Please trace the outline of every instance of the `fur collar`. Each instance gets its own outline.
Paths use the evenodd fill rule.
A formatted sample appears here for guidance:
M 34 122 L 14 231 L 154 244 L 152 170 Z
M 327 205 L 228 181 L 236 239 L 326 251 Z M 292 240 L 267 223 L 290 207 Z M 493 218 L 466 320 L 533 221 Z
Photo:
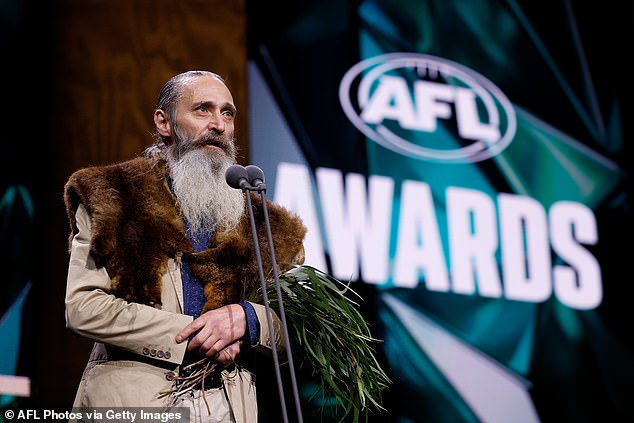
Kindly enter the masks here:
M 156 306 L 161 305 L 161 278 L 166 271 L 169 258 L 189 261 L 192 273 L 204 283 L 206 302 L 202 312 L 242 300 L 260 283 L 249 216 L 246 209 L 237 227 L 230 231 L 217 231 L 209 241 L 209 249 L 196 254 L 187 238 L 182 218 L 177 211 L 176 202 L 166 182 L 166 163 L 162 158 L 148 159 L 140 157 L 114 165 L 84 168 L 71 175 L 64 188 L 64 199 L 70 226 L 69 247 L 77 230 L 75 215 L 78 206 L 83 203 L 91 218 L 92 237 L 90 244 L 90 254 L 98 268 L 105 267 L 112 280 L 112 293 L 125 300 Z M 303 239 L 307 230 L 298 216 L 267 200 L 267 209 L 279 273 L 303 262 Z M 265 274 L 268 278 L 272 271 L 261 196 L 251 193 L 252 203 Z

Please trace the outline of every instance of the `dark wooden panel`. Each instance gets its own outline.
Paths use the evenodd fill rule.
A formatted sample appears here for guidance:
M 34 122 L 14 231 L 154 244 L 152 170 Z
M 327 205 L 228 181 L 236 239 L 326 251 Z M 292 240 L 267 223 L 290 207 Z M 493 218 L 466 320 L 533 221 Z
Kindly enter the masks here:
M 245 14 L 243 1 L 191 0 L 186 1 L 146 0 L 73 1 L 65 0 L 55 13 L 55 33 L 58 37 L 54 50 L 54 62 L 56 102 L 59 106 L 56 133 L 63 134 L 64 149 L 70 156 L 73 165 L 100 163 L 127 158 L 139 152 L 152 141 L 148 135 L 152 128 L 152 113 L 157 93 L 164 81 L 175 73 L 190 69 L 211 69 L 227 79 L 240 112 L 237 131 L 241 143 L 240 152 L 246 156 L 246 56 Z

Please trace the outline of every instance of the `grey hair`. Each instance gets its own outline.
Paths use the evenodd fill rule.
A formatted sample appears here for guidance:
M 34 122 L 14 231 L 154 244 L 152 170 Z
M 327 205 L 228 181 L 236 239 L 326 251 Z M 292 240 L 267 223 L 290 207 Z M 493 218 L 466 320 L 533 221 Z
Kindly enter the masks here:
M 155 109 L 156 110 L 160 109 L 164 111 L 172 123 L 176 121 L 176 106 L 183 93 L 183 88 L 190 78 L 208 76 L 215 78 L 226 85 L 226 81 L 219 75 L 213 72 L 204 70 L 191 70 L 176 75 L 172 77 L 164 84 L 159 93 Z M 157 147 L 161 148 L 165 146 L 166 140 L 158 132 L 155 126 L 153 135 L 158 144 L 164 144 Z

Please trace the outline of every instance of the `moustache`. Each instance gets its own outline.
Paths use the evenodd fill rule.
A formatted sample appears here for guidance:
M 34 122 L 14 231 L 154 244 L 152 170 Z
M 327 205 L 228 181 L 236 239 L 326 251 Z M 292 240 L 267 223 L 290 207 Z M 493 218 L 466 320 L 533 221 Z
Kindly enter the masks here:
M 228 150 L 231 146 L 233 142 L 232 138 L 225 136 L 221 134 L 210 133 L 201 137 L 197 140 L 194 143 L 196 147 L 211 146 L 215 146 L 220 148 L 224 150 Z

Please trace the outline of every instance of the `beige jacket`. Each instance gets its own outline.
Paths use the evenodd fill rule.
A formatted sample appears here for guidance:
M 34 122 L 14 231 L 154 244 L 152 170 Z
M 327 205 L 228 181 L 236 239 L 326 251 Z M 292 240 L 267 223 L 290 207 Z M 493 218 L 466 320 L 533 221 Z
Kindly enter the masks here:
M 167 407 L 167 397 L 159 398 L 160 392 L 170 388 L 174 374 L 168 367 L 182 363 L 186 349 L 186 343 L 178 344 L 174 340 L 177 333 L 192 321 L 192 317 L 183 314 L 183 297 L 181 275 L 179 265 L 170 259 L 167 272 L 162 277 L 162 306 L 156 308 L 140 304 L 127 302 L 110 294 L 111 281 L 104 267 L 97 269 L 89 253 L 91 235 L 90 218 L 84 206 L 80 204 L 76 214 L 78 231 L 72 240 L 65 298 L 66 324 L 68 328 L 96 342 L 82 377 L 75 400 L 74 407 Z M 225 371 L 227 391 L 237 422 L 252 423 L 257 421 L 257 408 L 255 387 L 249 372 L 241 368 L 239 378 Z M 259 343 L 255 348 L 270 355 L 273 343 L 269 336 L 269 328 L 264 305 L 254 304 L 261 328 Z M 106 344 L 142 357 L 151 357 L 166 365 L 161 367 L 134 360 L 113 360 L 108 355 Z M 208 391 L 206 396 L 210 407 L 222 412 L 224 393 L 220 388 L 216 393 Z M 272 319 L 278 352 L 283 352 L 285 346 L 279 318 L 273 312 Z

